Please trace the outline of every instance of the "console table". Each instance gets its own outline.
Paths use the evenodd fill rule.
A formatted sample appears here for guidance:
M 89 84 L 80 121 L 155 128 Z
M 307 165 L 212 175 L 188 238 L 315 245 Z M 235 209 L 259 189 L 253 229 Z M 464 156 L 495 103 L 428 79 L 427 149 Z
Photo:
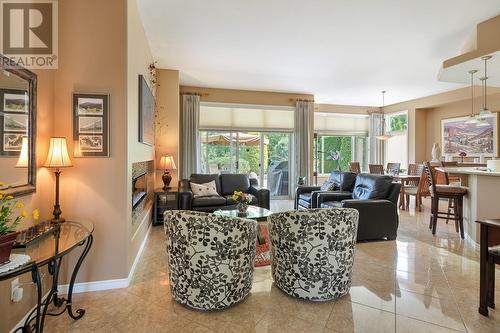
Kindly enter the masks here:
M 43 332 L 45 320 L 46 316 L 59 316 L 67 311 L 69 316 L 75 320 L 81 319 L 85 315 L 85 310 L 81 309 L 74 310 L 72 302 L 72 297 L 75 280 L 79 270 L 93 243 L 93 235 L 94 227 L 92 223 L 88 222 L 79 222 L 67 221 L 57 226 L 52 233 L 30 244 L 25 248 L 18 248 L 13 250 L 12 253 L 23 254 L 30 256 L 31 261 L 24 265 L 0 274 L 0 281 L 7 280 L 26 273 L 31 273 L 32 279 L 37 288 L 37 302 L 36 306 L 29 314 L 23 325 L 14 330 L 14 332 L 35 332 L 39 333 Z M 73 269 L 70 279 L 68 291 L 66 298 L 58 296 L 58 288 L 59 272 L 63 257 L 80 247 L 84 248 Z M 48 271 L 52 280 L 51 288 L 46 297 L 43 299 L 42 280 L 39 269 L 44 266 L 48 266 Z M 49 305 L 54 305 L 54 311 L 49 311 Z

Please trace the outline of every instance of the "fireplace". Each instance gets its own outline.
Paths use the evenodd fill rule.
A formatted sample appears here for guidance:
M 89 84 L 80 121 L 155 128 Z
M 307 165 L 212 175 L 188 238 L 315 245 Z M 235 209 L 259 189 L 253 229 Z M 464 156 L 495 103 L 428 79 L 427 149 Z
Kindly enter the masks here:
M 143 174 L 138 176 L 132 180 L 132 206 L 134 210 L 147 196 L 148 190 L 147 174 L 145 173 Z
M 132 222 L 134 225 L 138 221 L 142 221 L 146 212 L 150 211 L 152 206 L 154 190 L 154 161 L 137 162 L 132 164 L 132 195 L 131 199 L 132 207 Z

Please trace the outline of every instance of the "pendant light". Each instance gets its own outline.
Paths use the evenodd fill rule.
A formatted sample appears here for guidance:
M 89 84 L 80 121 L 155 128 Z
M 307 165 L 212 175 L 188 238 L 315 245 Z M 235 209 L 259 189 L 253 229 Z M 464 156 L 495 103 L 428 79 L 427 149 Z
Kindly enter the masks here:
M 480 59 L 484 61 L 484 77 L 480 78 L 481 82 L 482 82 L 483 100 L 483 105 L 480 112 L 478 117 L 480 120 L 484 120 L 485 118 L 489 118 L 493 116 L 492 112 L 487 108 L 487 82 L 488 78 L 487 73 L 487 61 L 493 57 L 491 56 L 484 56 Z
M 379 140 L 385 141 L 390 139 L 392 137 L 391 135 L 386 133 L 385 131 L 386 123 L 385 115 L 382 113 L 382 134 L 376 137 Z M 381 91 L 382 95 L 382 108 L 384 108 L 385 104 L 385 95 L 386 91 Z
M 477 70 L 471 70 L 467 73 L 469 73 L 471 77 L 471 113 L 468 118 L 464 123 L 469 124 L 477 124 L 480 122 L 476 117 L 474 113 L 474 88 L 473 84 L 474 82 L 473 80 L 474 74 L 478 72 Z

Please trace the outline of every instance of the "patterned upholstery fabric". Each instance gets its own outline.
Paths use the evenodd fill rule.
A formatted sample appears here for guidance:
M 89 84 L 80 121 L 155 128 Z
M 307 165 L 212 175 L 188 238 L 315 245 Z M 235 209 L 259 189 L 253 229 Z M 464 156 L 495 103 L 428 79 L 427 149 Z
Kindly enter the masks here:
M 271 215 L 269 219 L 269 227 L 271 243 L 272 273 L 276 286 L 289 295 L 307 300 L 324 301 L 338 298 L 349 292 L 351 285 L 351 276 L 353 264 L 358 222 L 358 211 L 350 208 L 327 208 L 285 212 Z
M 218 310 L 226 308 L 243 300 L 250 292 L 252 285 L 254 267 L 257 223 L 253 220 L 236 218 L 222 217 L 207 213 L 187 211 L 167 211 L 164 216 L 170 285 L 173 298 L 180 303 L 199 310 Z

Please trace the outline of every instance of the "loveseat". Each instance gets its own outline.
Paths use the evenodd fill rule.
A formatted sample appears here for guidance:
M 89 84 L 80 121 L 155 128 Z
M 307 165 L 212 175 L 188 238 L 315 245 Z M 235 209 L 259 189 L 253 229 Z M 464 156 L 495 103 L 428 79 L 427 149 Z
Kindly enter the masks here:
M 180 210 L 189 210 L 209 212 L 213 212 L 220 209 L 236 209 L 236 203 L 232 198 L 234 191 L 240 191 L 250 195 L 251 200 L 250 204 L 264 208 L 269 209 L 270 205 L 270 192 L 266 189 L 259 189 L 255 180 L 251 179 L 245 174 L 192 174 L 189 180 L 185 179 L 179 181 L 179 200 L 178 205 Z M 191 183 L 202 184 L 210 183 L 215 180 L 217 195 L 205 196 L 195 196 L 191 189 Z
M 352 193 L 344 192 L 340 192 L 318 193 L 317 205 L 322 208 L 353 208 L 359 211 L 359 221 L 357 233 L 357 241 L 383 239 L 392 240 L 396 239 L 399 221 L 399 217 L 397 207 L 401 184 L 393 182 L 392 176 L 369 174 L 358 174 L 356 179 Z

